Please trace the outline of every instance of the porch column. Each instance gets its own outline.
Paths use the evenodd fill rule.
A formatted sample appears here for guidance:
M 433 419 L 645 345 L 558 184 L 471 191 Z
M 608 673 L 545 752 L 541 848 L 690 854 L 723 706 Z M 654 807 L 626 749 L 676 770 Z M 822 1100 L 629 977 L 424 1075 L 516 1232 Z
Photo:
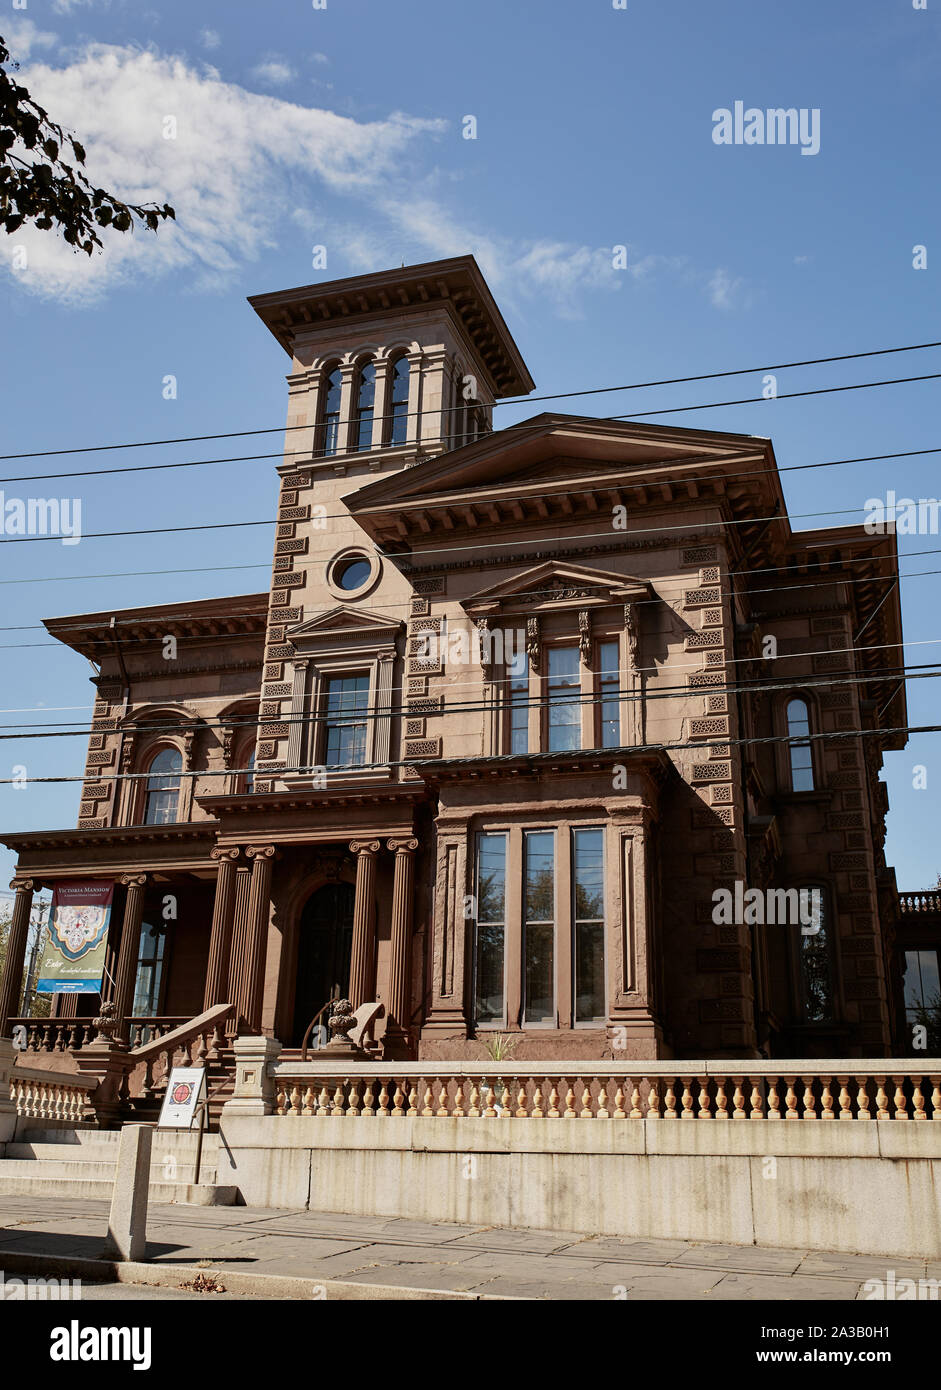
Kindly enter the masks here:
M 417 838 L 396 838 L 387 840 L 387 849 L 395 855 L 390 952 L 389 995 L 388 1009 L 389 1029 L 400 1038 L 409 1030 L 409 956 L 412 925 L 414 854 L 418 847 Z
M 211 852 L 211 858 L 217 861 L 218 865 L 208 964 L 203 1006 L 204 1011 L 216 1004 L 226 1002 L 226 993 L 229 983 L 229 960 L 232 931 L 236 864 L 239 854 L 239 849 L 225 849 L 216 847 Z
M 236 1005 L 235 1011 L 230 1017 L 226 1025 L 226 1036 L 232 1038 L 238 1035 L 240 1020 L 239 1010 L 241 1006 L 243 977 L 248 930 L 248 908 L 250 893 L 251 869 L 245 864 L 240 863 L 235 871 L 233 923 L 228 970 L 228 988 L 231 1002 Z
M 9 1033 L 9 1019 L 18 1016 L 23 979 L 23 972 L 34 886 L 34 880 L 26 878 L 12 881 L 10 885 L 15 891 L 15 895 L 6 954 L 0 986 L 0 1037 L 7 1037 Z
M 350 850 L 357 858 L 349 997 L 354 1010 L 374 999 L 375 983 L 375 896 L 376 856 L 380 848 L 379 840 L 350 842 Z
M 240 978 L 238 1009 L 239 1017 L 244 1019 L 249 1031 L 259 1034 L 263 994 L 265 954 L 270 910 L 270 889 L 275 846 L 251 846 L 246 849 L 246 856 L 253 861 L 250 879 L 244 963 Z
M 120 882 L 128 888 L 122 926 L 113 1001 L 115 1006 L 115 1041 L 127 1045 L 128 1033 L 126 1022 L 132 1008 L 139 951 L 146 880 L 146 874 L 123 875 Z

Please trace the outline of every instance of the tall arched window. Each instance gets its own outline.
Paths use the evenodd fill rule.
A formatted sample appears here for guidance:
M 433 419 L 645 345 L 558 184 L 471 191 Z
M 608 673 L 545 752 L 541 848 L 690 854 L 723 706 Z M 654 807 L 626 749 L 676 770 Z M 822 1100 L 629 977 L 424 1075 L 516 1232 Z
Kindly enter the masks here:
M 357 451 L 367 451 L 371 449 L 372 443 L 375 391 L 375 367 L 371 362 L 362 366 L 359 373 L 354 422 L 353 449 Z
M 400 445 L 406 443 L 408 420 L 409 382 L 410 369 L 408 360 L 405 356 L 401 356 L 392 363 L 390 377 L 390 408 L 389 445 Z
M 337 450 L 342 388 L 342 374 L 338 366 L 326 376 L 322 389 L 322 403 L 320 427 L 320 447 L 322 455 L 334 455 Z
M 177 822 L 183 760 L 181 752 L 175 748 L 162 748 L 150 763 L 147 781 L 144 823 L 150 825 L 171 824 Z
M 796 792 L 814 791 L 814 779 L 810 733 L 809 709 L 806 700 L 794 698 L 788 701 L 786 712 L 791 789 Z
M 832 958 L 833 944 L 828 901 L 825 890 L 818 886 L 805 886 L 800 889 L 800 971 L 801 1005 L 804 1021 L 810 1023 L 826 1022 L 834 1017 L 834 991 Z
M 242 776 L 243 790 L 247 793 L 252 793 L 254 789 L 255 746 L 252 745 L 245 750 L 246 755 L 243 765 L 247 770 Z

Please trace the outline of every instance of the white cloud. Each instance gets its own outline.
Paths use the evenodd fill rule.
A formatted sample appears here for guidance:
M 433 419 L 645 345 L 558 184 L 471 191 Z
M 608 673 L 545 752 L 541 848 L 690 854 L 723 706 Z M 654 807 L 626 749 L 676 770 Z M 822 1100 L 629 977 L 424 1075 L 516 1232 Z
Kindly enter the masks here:
M 114 284 L 141 276 L 187 275 L 200 288 L 221 288 L 238 266 L 278 243 L 279 230 L 297 202 L 297 186 L 319 185 L 336 195 L 373 196 L 385 181 L 388 169 L 401 169 L 410 144 L 443 130 L 443 123 L 395 115 L 369 124 L 248 91 L 190 66 L 184 61 L 134 49 L 94 44 L 74 64 L 61 70 L 35 64 L 29 71 L 29 89 L 66 128 L 75 130 L 87 149 L 89 178 L 131 202 L 169 201 L 177 211 L 177 223 L 162 223 L 156 235 L 140 229 L 131 234 L 104 233 L 105 252 L 90 258 L 76 253 L 56 234 L 23 227 L 9 242 L 26 250 L 28 268 L 11 273 L 27 289 L 74 304 L 93 302 Z M 164 139 L 164 123 L 169 116 L 176 121 L 176 139 Z
M 209 28 L 205 28 L 201 31 L 200 40 L 204 48 L 209 50 L 213 50 L 219 47 L 221 43 L 221 37 L 217 31 Z
M 57 44 L 57 36 L 52 33 L 39 30 L 31 20 L 15 16 L 6 18 L 3 22 L 5 41 L 13 59 L 25 63 L 34 49 L 51 48 Z
M 739 300 L 745 283 L 741 277 L 733 277 L 725 268 L 716 268 L 708 282 L 707 289 L 710 300 L 714 307 L 721 309 L 732 309 Z
M 258 80 L 269 85 L 278 86 L 286 85 L 295 79 L 297 75 L 295 70 L 285 61 L 274 56 L 270 56 L 252 69 L 252 75 Z
M 52 8 L 55 13 L 66 15 L 78 8 L 91 6 L 96 0 L 52 0 Z

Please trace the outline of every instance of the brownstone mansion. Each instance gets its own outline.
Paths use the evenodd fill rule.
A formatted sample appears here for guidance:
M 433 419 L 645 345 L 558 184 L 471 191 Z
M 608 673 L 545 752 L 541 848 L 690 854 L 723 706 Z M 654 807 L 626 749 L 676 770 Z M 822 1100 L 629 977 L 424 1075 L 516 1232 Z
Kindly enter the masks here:
M 477 1060 L 492 1033 L 517 1035 L 517 1059 L 889 1056 L 908 1051 L 895 940 L 899 903 L 883 851 L 887 802 L 879 768 L 906 724 L 895 537 L 854 526 L 792 531 L 770 440 L 752 436 L 549 413 L 494 431 L 494 403 L 530 394 L 535 384 L 473 258 L 469 256 L 257 296 L 249 302 L 290 358 L 288 411 L 270 591 L 51 619 L 47 630 L 97 666 L 96 696 L 77 828 L 5 835 L 18 854 L 13 922 L 0 995 L 0 1034 L 17 1022 L 31 894 L 67 881 L 115 885 L 102 990 L 127 1044 L 229 1004 L 227 1035 L 262 1032 L 295 1049 L 332 996 L 384 1005 L 375 1036 L 387 1058 Z M 27 1027 L 32 1047 L 66 1057 L 91 1038 L 100 995 L 58 993 L 50 1022 Z M 781 910 L 795 900 L 815 904 L 810 918 Z

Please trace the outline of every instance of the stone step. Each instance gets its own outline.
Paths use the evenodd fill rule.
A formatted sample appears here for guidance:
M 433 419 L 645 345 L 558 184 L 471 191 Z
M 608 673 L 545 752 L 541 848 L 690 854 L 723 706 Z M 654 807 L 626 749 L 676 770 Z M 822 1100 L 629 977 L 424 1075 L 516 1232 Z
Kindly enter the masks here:
M 6 1175 L 4 1162 L 0 1160 L 0 1196 L 33 1195 L 39 1198 L 49 1196 L 53 1191 L 57 1199 L 80 1199 L 91 1198 L 111 1201 L 114 1181 L 110 1178 L 43 1177 L 37 1173 L 35 1163 L 30 1164 L 30 1173 L 19 1175 Z M 239 1199 L 238 1187 L 200 1182 L 199 1186 L 188 1183 L 151 1180 L 149 1187 L 149 1202 L 157 1204 L 183 1203 L 209 1206 L 238 1204 Z
M 51 1159 L 63 1162 L 90 1160 L 115 1163 L 118 1151 L 117 1143 L 107 1142 L 105 1135 L 100 1132 L 94 1140 L 78 1144 L 55 1142 L 30 1138 L 8 1142 L 5 1151 L 5 1159 Z M 196 1136 L 185 1135 L 186 1142 L 157 1143 L 156 1134 L 152 1146 L 152 1162 L 162 1162 L 168 1156 L 175 1157 L 178 1162 L 195 1161 L 197 1142 Z M 217 1137 L 205 1135 L 202 1152 L 203 1163 L 214 1161 L 219 1151 Z
M 7 1155 L 0 1162 L 0 1177 L 14 1178 L 20 1176 L 40 1177 L 52 1182 L 60 1179 L 77 1180 L 87 1178 L 113 1182 L 115 1170 L 114 1158 L 103 1157 L 83 1157 L 66 1160 L 10 1154 L 8 1149 Z M 151 1182 L 191 1182 L 195 1175 L 195 1163 L 175 1161 L 173 1170 L 169 1171 L 165 1161 L 159 1158 L 151 1163 Z M 200 1164 L 200 1179 L 212 1183 L 216 1177 L 216 1165 L 214 1159 Z

